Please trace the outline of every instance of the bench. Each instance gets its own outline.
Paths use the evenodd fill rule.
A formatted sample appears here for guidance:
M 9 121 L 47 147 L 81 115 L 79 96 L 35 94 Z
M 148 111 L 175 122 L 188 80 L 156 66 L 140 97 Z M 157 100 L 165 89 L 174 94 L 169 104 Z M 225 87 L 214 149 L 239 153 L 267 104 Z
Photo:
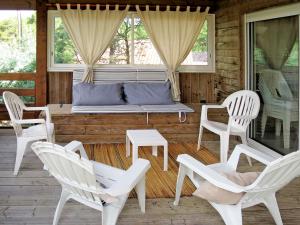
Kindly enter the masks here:
M 72 106 L 71 112 L 76 114 L 77 113 L 97 113 L 101 114 L 114 113 L 145 113 L 146 115 L 147 125 L 148 123 L 150 113 L 178 113 L 178 118 L 181 123 L 186 122 L 186 113 L 190 113 L 195 111 L 193 109 L 181 103 L 177 102 L 177 103 L 169 105 L 132 105 L 128 104 L 122 105 L 112 105 L 90 106 Z M 97 68 L 93 70 L 94 74 L 94 84 L 116 83 L 139 82 L 165 82 L 167 78 L 166 70 L 160 69 L 148 69 L 138 70 L 130 68 L 116 69 Z M 82 78 L 83 70 L 74 70 L 73 75 L 73 85 L 80 83 Z

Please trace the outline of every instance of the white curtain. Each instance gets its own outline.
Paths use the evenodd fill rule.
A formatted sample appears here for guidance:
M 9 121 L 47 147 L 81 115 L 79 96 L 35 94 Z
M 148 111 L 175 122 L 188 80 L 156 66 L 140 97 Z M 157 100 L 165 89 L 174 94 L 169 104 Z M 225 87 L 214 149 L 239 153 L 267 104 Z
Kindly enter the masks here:
M 161 59 L 168 69 L 168 78 L 172 85 L 173 100 L 180 101 L 180 95 L 179 78 L 176 72 L 177 67 L 183 62 L 193 47 L 197 39 L 199 33 L 205 21 L 209 8 L 206 8 L 206 12 L 200 13 L 200 7 L 198 7 L 196 11 L 192 12 L 188 6 L 186 11 L 180 11 L 180 7 L 177 7 L 176 11 L 170 11 L 170 7 L 168 5 L 166 11 L 160 11 L 158 6 L 156 7 L 156 11 L 150 11 L 148 4 L 145 11 L 140 10 L 139 6 L 136 7 L 138 15 L 141 19 L 149 36 Z
M 82 10 L 81 11 L 79 3 L 77 6 L 77 9 L 71 9 L 70 4 L 68 4 L 67 9 L 61 9 L 58 3 L 57 7 L 61 17 L 64 25 L 68 33 L 86 66 L 83 76 L 82 81 L 85 82 L 93 82 L 93 68 L 94 64 L 98 61 L 107 48 L 111 41 L 114 37 L 121 23 L 124 19 L 127 14 L 129 7 L 128 5 L 125 10 L 120 10 L 117 4 L 114 10 L 110 10 L 107 4 L 105 10 L 100 10 L 100 6 L 97 4 L 95 10 L 91 10 L 88 4 L 86 9 Z
M 262 21 L 255 23 L 256 34 L 256 43 L 258 47 L 262 49 L 266 60 L 268 64 L 271 69 L 280 70 L 283 66 L 289 57 L 296 40 L 298 33 L 298 22 L 297 17 L 286 17 L 277 19 Z

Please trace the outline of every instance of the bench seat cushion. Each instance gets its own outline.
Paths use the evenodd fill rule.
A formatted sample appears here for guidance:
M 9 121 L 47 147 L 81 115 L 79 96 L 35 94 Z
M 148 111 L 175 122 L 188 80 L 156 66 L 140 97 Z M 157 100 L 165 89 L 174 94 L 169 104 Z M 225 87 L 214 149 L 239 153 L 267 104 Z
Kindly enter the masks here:
M 173 100 L 172 99 L 170 82 L 156 82 L 158 83 L 149 82 L 145 83 L 141 82 L 133 82 L 131 83 L 124 83 L 124 93 L 128 104 L 139 105 L 167 105 L 174 104 Z
M 125 103 L 122 97 L 122 84 L 120 83 L 102 84 L 94 85 L 96 84 L 84 83 L 79 83 L 73 86 L 73 105 L 76 106 L 90 106 L 113 105 L 120 105 L 125 104 Z

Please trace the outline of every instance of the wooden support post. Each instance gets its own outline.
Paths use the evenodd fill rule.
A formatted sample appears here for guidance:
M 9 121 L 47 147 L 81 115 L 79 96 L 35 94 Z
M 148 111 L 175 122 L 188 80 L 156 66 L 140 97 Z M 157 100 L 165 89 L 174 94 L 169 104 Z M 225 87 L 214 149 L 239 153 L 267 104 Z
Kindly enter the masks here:
M 46 105 L 47 101 L 47 45 L 47 9 L 46 5 L 44 1 L 38 0 L 36 0 L 37 20 L 37 28 L 36 37 L 37 35 L 36 46 L 37 49 L 36 54 L 36 66 L 37 64 L 36 71 L 35 93 L 36 99 L 36 105 L 39 106 Z

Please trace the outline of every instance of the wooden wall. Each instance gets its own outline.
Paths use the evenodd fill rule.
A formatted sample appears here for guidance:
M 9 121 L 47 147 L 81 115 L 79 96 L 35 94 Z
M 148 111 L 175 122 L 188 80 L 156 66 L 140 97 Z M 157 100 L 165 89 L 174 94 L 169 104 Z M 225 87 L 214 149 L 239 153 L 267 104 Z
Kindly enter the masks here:
M 217 101 L 223 99 L 229 94 L 237 90 L 244 88 L 244 76 L 245 78 L 244 69 L 244 22 L 243 18 L 244 14 L 268 8 L 291 3 L 299 2 L 299 0 L 220 0 L 218 2 L 216 14 L 216 78 L 217 88 L 216 92 L 218 93 Z
M 204 102 L 211 103 L 215 102 L 214 85 L 215 85 L 214 81 L 215 77 L 214 74 L 209 73 L 205 74 L 193 73 L 181 73 L 180 76 L 180 80 L 181 94 L 182 102 L 187 103 L 206 103 Z M 72 101 L 72 72 L 48 72 L 48 104 L 70 104 Z

